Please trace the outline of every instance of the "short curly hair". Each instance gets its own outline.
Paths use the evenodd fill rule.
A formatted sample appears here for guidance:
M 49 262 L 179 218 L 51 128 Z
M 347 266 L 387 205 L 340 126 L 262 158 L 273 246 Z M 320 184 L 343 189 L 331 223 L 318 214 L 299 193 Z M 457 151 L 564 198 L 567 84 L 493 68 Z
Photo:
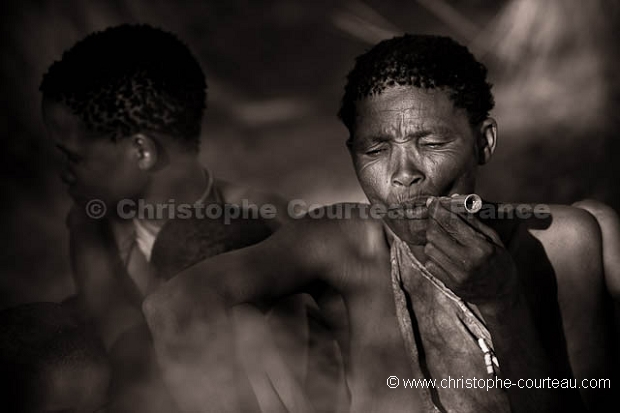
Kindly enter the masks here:
M 206 106 L 206 79 L 201 67 L 186 45 L 173 34 L 147 25 L 129 25 L 125 24 L 90 34 L 63 53 L 61 60 L 53 63 L 43 77 L 40 89 L 44 97 L 67 105 L 91 130 L 109 135 L 115 139 L 143 131 L 160 132 L 178 139 L 188 148 L 198 150 L 202 117 Z
M 353 135 L 355 118 L 355 102 L 360 99 L 379 94 L 387 88 L 395 86 L 413 86 L 425 89 L 437 88 L 446 90 L 455 106 L 466 110 L 471 125 L 476 125 L 487 117 L 495 104 L 491 90 L 492 85 L 486 81 L 487 70 L 485 66 L 477 61 L 467 48 L 459 44 L 450 38 L 442 36 L 405 34 L 379 43 L 367 52 L 357 57 L 354 69 L 347 75 L 347 83 L 338 116 Z

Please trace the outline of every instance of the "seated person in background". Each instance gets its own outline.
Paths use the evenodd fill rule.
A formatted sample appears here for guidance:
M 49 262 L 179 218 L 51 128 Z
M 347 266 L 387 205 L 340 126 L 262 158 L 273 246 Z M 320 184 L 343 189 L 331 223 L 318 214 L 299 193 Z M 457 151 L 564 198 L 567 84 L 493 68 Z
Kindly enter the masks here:
M 324 320 L 317 307 L 310 297 L 295 295 L 281 300 L 274 306 L 261 306 L 266 313 L 269 330 L 249 307 L 240 307 L 233 309 L 233 313 L 237 343 L 243 343 L 239 348 L 239 356 L 250 379 L 250 383 L 257 402 L 256 406 L 251 395 L 241 393 L 240 411 L 285 412 L 334 412 L 347 403 L 343 379 L 342 364 L 337 346 L 329 331 L 324 325 Z M 270 236 L 272 232 L 264 220 L 237 218 L 225 223 L 223 219 L 181 220 L 175 221 L 174 225 L 167 224 L 161 230 L 153 247 L 152 267 L 160 278 L 167 280 L 183 270 L 206 258 L 254 244 Z M 190 376 L 183 374 L 178 378 L 182 383 L 190 380 Z M 245 377 L 238 376 L 238 383 L 245 383 Z M 286 366 L 296 366 L 289 371 Z M 239 384 L 240 390 L 248 390 Z
M 602 411 L 611 399 L 610 389 L 583 388 L 581 380 L 609 378 L 613 373 L 611 334 L 601 246 L 601 230 L 595 218 L 584 210 L 555 204 L 514 214 L 514 204 L 482 203 L 483 209 L 475 216 L 455 207 L 460 195 L 475 192 L 477 168 L 491 160 L 497 141 L 497 123 L 488 115 L 494 104 L 484 65 L 477 62 L 467 49 L 450 39 L 438 36 L 406 35 L 383 41 L 358 58 L 345 87 L 340 116 L 349 131 L 348 146 L 359 181 L 372 205 L 338 204 L 285 225 L 264 242 L 203 261 L 175 276 L 144 301 L 143 307 L 158 356 L 172 372 L 192 372 L 203 390 L 199 398 L 189 385 L 170 388 L 187 411 L 235 411 L 234 386 L 229 309 L 240 304 L 257 304 L 301 291 L 319 295 L 325 287 L 340 292 L 345 308 L 324 311 L 328 323 L 334 327 L 344 357 L 351 412 L 561 412 Z M 414 388 L 404 385 L 407 379 L 435 379 L 436 385 Z M 545 380 L 558 379 L 558 386 L 541 384 Z M 537 386 L 525 387 L 527 380 L 537 380 Z M 187 352 L 194 355 L 191 360 L 177 356 Z M 471 385 L 492 382 L 492 388 Z
M 200 132 L 206 97 L 206 81 L 199 64 L 186 45 L 172 34 L 146 25 L 122 25 L 91 34 L 64 53 L 61 60 L 50 66 L 41 83 L 43 117 L 47 132 L 65 158 L 61 175 L 75 203 L 67 218 L 73 274 L 77 290 L 76 304 L 83 321 L 92 324 L 110 354 L 113 370 L 113 389 L 128 393 L 129 397 L 119 397 L 119 409 L 131 411 L 138 398 L 142 411 L 170 411 L 174 404 L 151 398 L 150 394 L 162 395 L 166 393 L 150 353 L 150 338 L 141 311 L 142 298 L 163 282 L 150 265 L 153 246 L 162 227 L 178 224 L 181 220 L 168 219 L 173 206 L 156 213 L 162 204 L 184 205 L 235 204 L 273 205 L 275 210 L 286 211 L 284 200 L 278 196 L 245 188 L 216 179 L 199 161 Z M 128 219 L 125 215 L 141 202 L 152 209 L 144 209 L 146 215 Z M 285 216 L 279 215 L 265 222 L 271 232 L 278 227 Z M 168 254 L 165 248 L 160 248 L 158 254 Z M 198 207 L 189 212 L 198 214 Z
M 3 412 L 19 413 L 70 412 L 90 413 L 103 410 L 107 403 L 110 370 L 106 353 L 99 339 L 82 324 L 72 317 L 70 311 L 55 303 L 40 302 L 20 305 L 0 311 L 0 386 L 0 405 Z
M 41 83 L 43 117 L 48 134 L 64 157 L 61 175 L 74 201 L 74 207 L 68 217 L 74 268 L 80 306 L 86 318 L 95 319 L 108 348 L 126 328 L 140 318 L 139 302 L 160 283 L 146 267 L 157 234 L 167 219 L 169 210 L 150 215 L 147 209 L 144 219 L 122 219 L 117 212 L 133 212 L 138 208 L 119 207 L 119 202 L 127 200 L 157 206 L 173 200 L 175 204 L 216 203 L 240 204 L 243 198 L 260 205 L 267 203 L 282 205 L 284 201 L 279 196 L 261 193 L 218 180 L 198 161 L 200 132 L 206 97 L 206 81 L 200 66 L 185 44 L 170 33 L 144 25 L 122 25 L 89 35 L 64 53 L 61 60 L 50 66 Z M 107 268 L 99 268 L 90 262 L 90 243 L 95 248 L 110 247 Z M 103 216 L 88 217 L 99 211 L 85 209 L 90 200 L 95 205 L 100 201 L 107 213 Z M 279 225 L 279 217 L 268 222 L 275 228 Z M 121 317 L 123 309 L 134 307 Z M 119 316 L 105 316 L 110 310 Z M 112 264 L 121 266 L 108 272 Z

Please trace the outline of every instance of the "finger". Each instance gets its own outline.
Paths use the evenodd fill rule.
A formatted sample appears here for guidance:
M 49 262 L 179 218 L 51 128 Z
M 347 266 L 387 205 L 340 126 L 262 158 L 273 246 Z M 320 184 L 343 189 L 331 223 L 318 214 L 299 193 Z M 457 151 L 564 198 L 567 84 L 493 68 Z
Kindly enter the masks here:
M 486 236 L 488 240 L 499 246 L 504 247 L 503 243 L 497 232 L 487 225 L 486 225 L 479 219 L 474 215 L 470 213 L 470 218 L 466 222 L 473 228 Z
M 425 263 L 424 262 L 424 267 L 435 277 L 439 280 L 444 283 L 444 285 L 452 290 L 457 286 L 455 281 L 447 270 L 442 267 L 441 263 L 439 263 L 432 258 L 428 257 Z
M 461 224 L 459 229 L 453 226 L 448 230 L 444 228 L 450 224 L 445 224 L 445 221 L 431 220 L 427 229 L 427 243 L 431 243 L 444 254 L 455 266 L 450 269 L 459 271 L 454 274 L 464 276 L 465 273 L 483 264 L 498 246 L 484 234 L 476 230 L 465 224 Z M 451 232 L 453 231 L 460 231 L 459 233 Z
M 428 226 L 426 235 L 427 243 L 431 243 L 438 249 L 451 258 L 458 268 L 464 271 L 473 269 L 482 264 L 487 260 L 498 247 L 492 240 L 488 239 L 485 235 L 469 227 L 467 234 L 461 234 L 455 238 L 446 232 L 444 228 L 437 221 L 431 221 Z
M 478 219 L 477 212 L 466 211 L 466 206 L 460 202 L 466 202 L 468 197 L 475 196 L 474 203 L 479 203 L 477 210 L 480 210 L 484 205 L 482 200 L 477 194 L 463 195 L 454 194 L 450 197 L 445 197 L 449 203 L 449 207 L 461 217 L 465 223 L 469 225 L 476 230 L 482 233 L 493 242 L 501 246 L 504 246 L 497 232 L 490 227 L 484 224 L 482 220 Z M 455 210 L 455 199 L 460 199 Z M 471 206 L 476 208 L 476 204 Z M 444 200 L 443 196 L 440 200 Z
M 443 252 L 447 257 L 454 257 L 455 262 L 461 262 L 469 253 L 469 251 L 472 241 L 465 243 L 464 241 L 460 241 L 454 236 L 443 228 L 440 224 L 434 221 L 430 221 L 428 227 L 427 226 L 426 237 L 427 244 L 431 243 L 435 247 Z
M 448 231 L 456 235 L 457 240 L 462 241 L 458 234 L 462 234 L 467 239 L 471 242 L 471 237 L 474 233 L 480 238 L 490 241 L 499 246 L 504 246 L 498 234 L 491 228 L 481 222 L 474 214 L 464 213 L 459 213 L 452 210 L 452 205 L 449 198 L 437 198 L 437 200 L 430 203 L 429 208 L 429 216 L 433 218 Z M 464 229 L 469 227 L 469 230 Z
M 459 280 L 463 278 L 463 272 L 466 265 L 465 259 L 460 262 L 447 254 L 432 243 L 427 243 L 424 250 L 427 258 L 425 265 L 430 272 L 452 289 L 455 287 Z M 436 273 L 429 269 L 429 262 L 430 266 Z
M 430 203 L 428 207 L 429 213 L 429 218 L 440 227 L 451 237 L 458 241 L 461 245 L 465 246 L 471 243 L 474 237 L 480 237 L 484 238 L 483 234 L 479 234 L 472 226 L 466 224 L 460 215 L 454 212 L 448 207 L 447 208 L 445 202 L 435 198 Z

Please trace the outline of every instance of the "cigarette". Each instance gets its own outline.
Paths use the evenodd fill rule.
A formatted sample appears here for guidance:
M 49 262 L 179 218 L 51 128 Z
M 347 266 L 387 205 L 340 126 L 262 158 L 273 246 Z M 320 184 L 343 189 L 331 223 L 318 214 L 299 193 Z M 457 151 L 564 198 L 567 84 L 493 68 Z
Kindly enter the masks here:
M 483 204 L 482 199 L 478 194 L 472 193 L 473 194 L 461 195 L 454 195 L 450 197 L 442 197 L 439 199 L 449 200 L 452 211 L 465 211 L 472 214 L 479 212 L 482 208 Z M 431 200 L 431 199 L 430 197 L 427 201 L 427 207 Z

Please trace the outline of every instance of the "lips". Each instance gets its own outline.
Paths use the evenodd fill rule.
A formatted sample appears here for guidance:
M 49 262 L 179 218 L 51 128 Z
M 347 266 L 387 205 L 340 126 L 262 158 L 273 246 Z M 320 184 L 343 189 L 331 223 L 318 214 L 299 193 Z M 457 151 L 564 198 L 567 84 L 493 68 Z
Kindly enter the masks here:
M 396 209 L 409 209 L 422 208 L 420 207 L 426 208 L 426 203 L 428 199 L 431 195 L 421 195 L 409 198 L 392 203 L 389 204 L 389 210 Z
M 428 209 L 425 204 L 420 205 L 418 204 L 398 204 L 400 205 L 391 206 L 388 210 L 388 217 L 391 219 L 428 219 Z
M 417 196 L 408 198 L 388 205 L 388 211 L 392 219 L 428 219 L 428 210 L 426 206 L 426 203 L 430 195 L 417 195 Z

